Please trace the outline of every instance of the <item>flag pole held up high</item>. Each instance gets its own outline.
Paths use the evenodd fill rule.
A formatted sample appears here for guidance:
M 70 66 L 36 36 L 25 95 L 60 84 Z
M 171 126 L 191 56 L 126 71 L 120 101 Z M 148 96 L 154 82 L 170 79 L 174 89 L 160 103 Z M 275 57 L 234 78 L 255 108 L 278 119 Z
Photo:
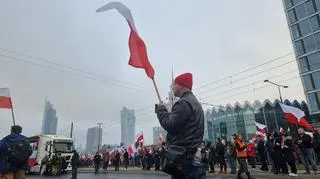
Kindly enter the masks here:
M 147 75 L 150 79 L 152 79 L 158 98 L 160 102 L 162 101 L 154 78 L 155 72 L 152 66 L 149 61 L 147 53 L 147 49 L 145 44 L 143 40 L 139 35 L 137 30 L 135 26 L 134 20 L 130 9 L 123 4 L 119 2 L 111 2 L 97 9 L 96 12 L 103 12 L 115 9 L 126 19 L 130 28 L 131 32 L 130 31 L 129 42 L 130 58 L 128 64 L 136 68 L 140 68 L 144 69 Z
M 12 101 L 10 95 L 9 88 L 0 88 L 0 108 L 11 109 L 11 113 L 13 122 L 13 125 L 15 125 L 15 118 L 13 108 Z

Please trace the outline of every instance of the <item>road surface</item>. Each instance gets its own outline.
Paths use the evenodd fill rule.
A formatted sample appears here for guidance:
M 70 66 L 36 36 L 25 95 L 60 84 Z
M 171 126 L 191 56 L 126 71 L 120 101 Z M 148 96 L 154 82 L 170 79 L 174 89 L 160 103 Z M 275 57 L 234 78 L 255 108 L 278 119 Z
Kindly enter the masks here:
M 165 175 L 150 173 L 137 174 L 119 173 L 102 173 L 98 174 L 90 173 L 82 173 L 78 174 L 78 179 L 170 179 L 170 177 Z M 278 175 L 279 176 L 276 176 L 272 174 L 263 174 L 261 175 L 256 175 L 255 178 L 258 179 L 271 179 L 269 178 L 276 179 L 292 179 L 291 177 Z M 27 179 L 70 179 L 71 175 L 70 174 L 66 174 L 59 177 L 48 177 L 32 176 L 28 176 Z M 237 175 L 217 175 L 213 176 L 209 176 L 206 178 L 211 179 L 235 179 Z M 307 177 L 309 179 L 318 178 L 319 178 L 319 176 L 311 175 Z M 293 178 L 296 179 L 300 179 L 307 178 L 305 177 L 307 176 L 300 176 L 298 177 Z M 243 176 L 243 178 L 248 178 L 245 176 Z

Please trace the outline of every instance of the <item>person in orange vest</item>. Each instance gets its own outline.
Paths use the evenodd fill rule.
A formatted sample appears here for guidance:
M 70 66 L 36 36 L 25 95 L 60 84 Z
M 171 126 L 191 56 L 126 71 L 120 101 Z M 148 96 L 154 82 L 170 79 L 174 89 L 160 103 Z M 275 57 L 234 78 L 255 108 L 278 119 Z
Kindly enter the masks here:
M 247 151 L 249 162 L 251 165 L 253 170 L 255 170 L 256 166 L 256 148 L 254 143 L 252 139 L 251 141 L 249 141 L 248 145 L 248 149 Z
M 246 173 L 248 179 L 253 179 L 253 177 L 251 177 L 249 170 L 248 172 L 247 156 L 248 158 L 247 149 L 247 145 L 242 140 L 242 139 L 241 135 L 236 135 L 235 138 L 235 143 L 237 159 L 239 164 L 239 168 L 237 178 L 239 179 L 243 178 L 241 176 L 242 173 Z

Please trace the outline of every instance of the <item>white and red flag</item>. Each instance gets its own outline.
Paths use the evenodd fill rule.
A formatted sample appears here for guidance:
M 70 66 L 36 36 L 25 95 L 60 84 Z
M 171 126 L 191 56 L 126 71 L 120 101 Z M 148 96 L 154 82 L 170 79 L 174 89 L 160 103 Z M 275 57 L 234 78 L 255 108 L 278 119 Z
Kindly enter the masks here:
M 130 30 L 131 30 L 129 38 L 129 46 L 130 54 L 129 65 L 130 65 L 136 68 L 140 68 L 144 69 L 146 73 L 149 78 L 154 79 L 154 76 L 155 72 L 152 66 L 149 61 L 147 53 L 147 49 L 145 44 L 143 40 L 139 35 L 136 27 L 134 21 L 131 11 L 128 7 L 123 4 L 119 2 L 111 2 L 96 10 L 96 12 L 103 12 L 115 9 L 125 18 L 128 23 Z
M 306 119 L 304 119 L 305 114 L 304 111 L 303 111 L 298 108 L 290 106 L 280 103 L 280 105 L 289 123 L 296 125 L 302 126 L 309 130 L 312 130 L 312 126 L 310 125 Z
M 0 108 L 12 109 L 12 103 L 9 91 L 9 88 L 0 88 Z
M 258 131 L 263 134 L 266 134 L 267 130 L 266 129 L 266 125 L 261 124 L 257 122 L 255 122 L 255 123 L 257 130 Z
M 136 137 L 136 141 L 135 142 L 139 144 L 139 143 L 143 143 L 144 141 L 143 131 L 141 131 Z

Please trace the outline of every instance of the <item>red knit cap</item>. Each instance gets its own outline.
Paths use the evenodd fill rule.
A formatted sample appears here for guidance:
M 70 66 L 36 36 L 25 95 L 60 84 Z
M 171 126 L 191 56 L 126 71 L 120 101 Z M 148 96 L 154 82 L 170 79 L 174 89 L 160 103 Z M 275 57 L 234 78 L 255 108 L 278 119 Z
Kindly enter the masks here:
M 193 77 L 191 73 L 185 73 L 181 75 L 176 77 L 175 79 L 175 83 L 179 85 L 187 88 L 191 90 L 192 90 L 193 82 Z

